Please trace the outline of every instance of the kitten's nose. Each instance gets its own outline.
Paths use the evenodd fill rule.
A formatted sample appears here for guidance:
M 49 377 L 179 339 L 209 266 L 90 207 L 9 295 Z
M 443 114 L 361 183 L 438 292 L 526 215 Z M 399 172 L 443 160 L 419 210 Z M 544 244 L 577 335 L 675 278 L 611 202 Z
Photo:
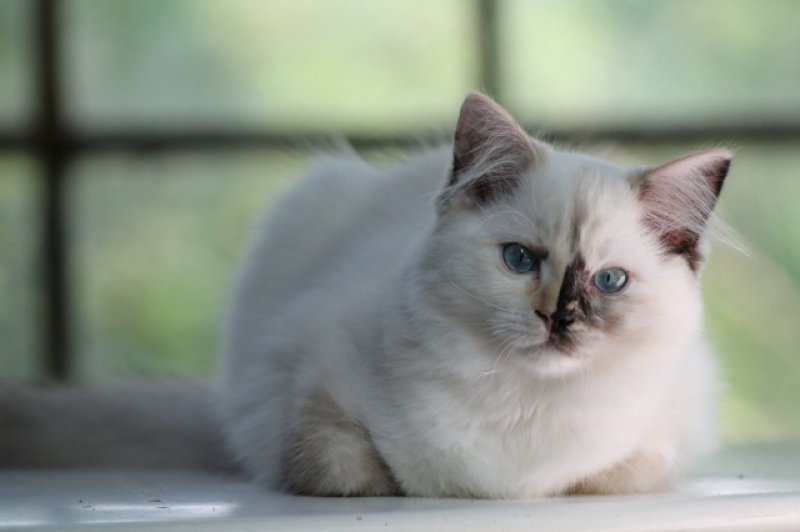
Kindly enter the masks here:
M 535 309 L 535 314 L 542 320 L 549 334 L 552 329 L 553 321 L 551 316 L 545 313 Z

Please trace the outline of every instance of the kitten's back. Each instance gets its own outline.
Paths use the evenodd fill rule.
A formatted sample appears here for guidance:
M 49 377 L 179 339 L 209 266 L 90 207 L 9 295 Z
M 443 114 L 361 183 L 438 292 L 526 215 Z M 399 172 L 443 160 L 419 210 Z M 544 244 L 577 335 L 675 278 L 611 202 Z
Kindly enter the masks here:
M 234 353 L 248 351 L 250 347 L 239 344 L 254 336 L 284 304 L 291 303 L 308 290 L 322 286 L 340 289 L 351 282 L 366 286 L 388 276 L 396 263 L 426 236 L 434 218 L 433 204 L 436 193 L 445 182 L 450 150 L 446 148 L 427 152 L 409 161 L 384 170 L 371 165 L 350 152 L 320 160 L 307 175 L 275 201 L 273 209 L 261 220 L 232 300 L 227 350 Z

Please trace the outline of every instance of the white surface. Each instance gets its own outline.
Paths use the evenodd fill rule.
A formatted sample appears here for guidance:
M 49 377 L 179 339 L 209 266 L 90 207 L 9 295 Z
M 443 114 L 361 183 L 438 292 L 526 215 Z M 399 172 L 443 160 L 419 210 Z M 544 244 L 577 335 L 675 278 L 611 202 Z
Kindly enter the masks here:
M 733 449 L 719 455 L 670 493 L 620 497 L 581 497 L 517 501 L 451 500 L 398 498 L 346 499 L 305 498 L 265 492 L 240 480 L 188 472 L 144 472 L 0 471 L 0 529 L 59 527 L 76 530 L 104 528 L 162 530 L 196 529 L 243 530 L 554 530 L 800 530 L 800 452 L 789 448 Z

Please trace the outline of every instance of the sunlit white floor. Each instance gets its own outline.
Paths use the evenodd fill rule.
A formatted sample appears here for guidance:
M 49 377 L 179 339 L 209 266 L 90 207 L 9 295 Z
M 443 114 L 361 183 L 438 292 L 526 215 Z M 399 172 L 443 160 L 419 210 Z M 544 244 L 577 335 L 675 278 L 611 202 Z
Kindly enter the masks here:
M 264 491 L 241 480 L 189 472 L 129 471 L 86 472 L 29 470 L 0 471 L 0 529 L 37 528 L 139 530 L 215 529 L 220 530 L 438 530 L 562 530 L 800 530 L 800 447 L 761 447 L 729 449 L 709 460 L 670 493 L 617 497 L 576 497 L 522 501 L 442 500 L 405 498 L 336 499 L 297 497 Z

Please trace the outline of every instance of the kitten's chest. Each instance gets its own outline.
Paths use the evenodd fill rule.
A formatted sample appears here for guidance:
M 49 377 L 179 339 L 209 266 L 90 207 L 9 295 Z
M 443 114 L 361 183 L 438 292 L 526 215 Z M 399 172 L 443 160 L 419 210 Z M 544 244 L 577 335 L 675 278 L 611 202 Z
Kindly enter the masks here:
M 587 396 L 587 391 L 556 390 L 545 387 L 514 393 L 506 382 L 505 387 L 477 386 L 455 393 L 441 389 L 429 395 L 426 405 L 420 408 L 417 424 L 421 436 L 416 442 L 416 463 L 409 470 L 419 478 L 411 481 L 422 486 L 430 484 L 425 477 L 436 476 L 441 485 L 472 491 L 465 494 L 491 497 L 540 496 L 559 492 L 576 480 L 621 459 L 632 450 L 640 439 L 646 425 L 646 415 L 641 408 L 619 409 L 613 399 Z

